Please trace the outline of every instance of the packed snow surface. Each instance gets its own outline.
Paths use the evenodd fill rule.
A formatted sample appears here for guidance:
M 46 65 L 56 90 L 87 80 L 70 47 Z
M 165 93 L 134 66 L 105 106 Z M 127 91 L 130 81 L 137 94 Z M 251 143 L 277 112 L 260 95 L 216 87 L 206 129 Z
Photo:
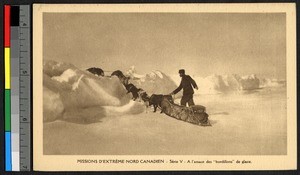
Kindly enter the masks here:
M 154 155 L 158 154 L 165 155 L 274 155 L 286 155 L 287 128 L 286 123 L 286 88 L 284 80 L 262 78 L 255 75 L 240 76 L 235 74 L 229 75 L 214 75 L 203 77 L 191 75 L 199 86 L 199 91 L 195 90 L 194 100 L 196 104 L 207 106 L 206 107 L 212 127 L 202 127 L 174 119 L 158 112 L 154 113 L 152 108 L 147 109 L 142 102 L 131 100 L 132 96 L 127 91 L 116 76 L 109 76 L 99 77 L 78 68 L 71 64 L 48 61 L 44 61 L 43 90 L 44 154 L 62 154 L 121 155 Z M 136 73 L 134 66 L 127 71 L 123 71 L 125 75 L 130 77 L 130 82 L 143 89 L 149 94 L 167 94 L 173 91 L 180 83 L 180 77 L 176 75 L 169 75 L 160 71 L 156 70 L 144 75 Z M 181 95 L 176 95 L 175 103 L 179 103 Z

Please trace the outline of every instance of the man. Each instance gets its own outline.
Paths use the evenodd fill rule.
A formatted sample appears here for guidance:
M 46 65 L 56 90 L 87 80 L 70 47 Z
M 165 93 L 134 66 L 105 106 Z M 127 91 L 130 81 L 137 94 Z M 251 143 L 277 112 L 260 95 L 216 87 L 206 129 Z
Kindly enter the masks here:
M 181 101 L 181 105 L 186 106 L 187 102 L 189 106 L 195 105 L 193 99 L 194 90 L 193 89 L 194 87 L 197 91 L 198 89 L 198 87 L 196 83 L 189 75 L 185 75 L 185 71 L 184 69 L 180 69 L 179 72 L 180 77 L 182 77 L 181 83 L 180 83 L 179 87 L 172 92 L 171 95 L 176 94 L 182 89 L 183 89 L 183 95 Z

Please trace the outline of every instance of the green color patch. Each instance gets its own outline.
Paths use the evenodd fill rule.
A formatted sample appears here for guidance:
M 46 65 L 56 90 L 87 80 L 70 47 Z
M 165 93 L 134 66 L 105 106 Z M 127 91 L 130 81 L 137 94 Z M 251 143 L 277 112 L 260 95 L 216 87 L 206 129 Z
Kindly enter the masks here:
M 5 130 L 6 132 L 11 131 L 11 90 L 5 89 Z

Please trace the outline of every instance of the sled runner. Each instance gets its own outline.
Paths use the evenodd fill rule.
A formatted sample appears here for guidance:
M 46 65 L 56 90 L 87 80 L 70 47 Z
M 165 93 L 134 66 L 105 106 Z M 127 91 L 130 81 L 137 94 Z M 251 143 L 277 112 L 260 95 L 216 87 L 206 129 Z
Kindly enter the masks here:
M 177 119 L 180 120 L 195 124 L 203 126 L 211 126 L 209 122 L 208 117 L 209 116 L 206 112 L 206 108 L 205 107 L 200 105 L 196 105 L 189 107 L 177 105 L 178 104 L 173 103 L 166 99 L 163 99 L 161 106 L 162 112 L 169 116 Z

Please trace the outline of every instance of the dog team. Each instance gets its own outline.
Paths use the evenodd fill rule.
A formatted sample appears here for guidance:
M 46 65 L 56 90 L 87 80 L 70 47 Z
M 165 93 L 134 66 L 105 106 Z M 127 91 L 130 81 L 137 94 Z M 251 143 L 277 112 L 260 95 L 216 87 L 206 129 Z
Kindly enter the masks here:
M 120 81 L 124 86 L 127 91 L 127 93 L 131 93 L 132 94 L 132 98 L 135 102 L 135 100 L 142 101 L 146 104 L 146 108 L 147 107 L 153 106 L 154 110 L 154 112 L 156 112 L 158 107 L 162 109 L 161 103 L 162 105 L 163 100 L 166 100 L 173 104 L 174 104 L 174 99 L 173 101 L 172 95 L 176 94 L 177 93 L 181 90 L 183 89 L 183 95 L 180 103 L 182 107 L 183 106 L 187 106 L 185 105 L 191 106 L 195 105 L 193 100 L 193 96 L 194 92 L 193 88 L 198 90 L 198 87 L 196 83 L 190 76 L 185 74 L 185 70 L 180 68 L 179 72 L 179 76 L 182 78 L 179 87 L 174 90 L 174 91 L 167 95 L 159 94 L 152 94 L 150 97 L 147 93 L 147 92 L 140 88 L 138 88 L 133 84 L 129 82 L 130 78 L 130 77 L 125 76 L 122 71 L 118 70 L 112 72 L 111 76 L 117 76 Z M 93 67 L 86 70 L 96 75 L 99 76 L 104 76 L 104 72 L 102 69 Z

